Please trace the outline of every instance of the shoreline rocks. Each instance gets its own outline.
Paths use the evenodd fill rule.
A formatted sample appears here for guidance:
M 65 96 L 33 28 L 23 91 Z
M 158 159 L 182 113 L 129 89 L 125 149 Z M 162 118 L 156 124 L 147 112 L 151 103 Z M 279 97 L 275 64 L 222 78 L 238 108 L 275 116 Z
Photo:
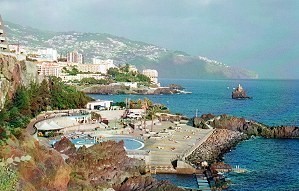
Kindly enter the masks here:
M 231 130 L 225 129 L 216 129 L 210 137 L 202 144 L 190 155 L 187 157 L 187 161 L 195 165 L 197 165 L 204 161 L 206 161 L 210 164 L 219 161 L 224 153 L 225 153 L 241 141 L 247 139 L 248 137 L 246 134 L 239 132 Z
M 83 87 L 77 87 L 77 89 L 84 92 L 84 93 L 91 94 L 100 94 L 104 95 L 115 94 L 129 94 L 144 95 L 148 95 L 173 94 L 177 94 L 182 92 L 181 89 L 184 89 L 179 85 L 171 84 L 170 87 L 164 87 L 152 88 L 148 87 L 136 88 L 130 88 L 129 86 L 117 85 L 97 85 L 81 88 Z
M 224 114 L 219 116 L 215 116 L 211 114 L 205 114 L 200 117 L 193 118 L 193 126 L 199 128 L 206 128 L 207 124 L 212 127 L 216 129 L 214 133 L 187 158 L 188 161 L 195 165 L 199 164 L 203 161 L 209 162 L 210 164 L 219 161 L 221 161 L 221 157 L 228 151 L 240 142 L 252 136 L 260 136 L 266 138 L 295 138 L 299 137 L 299 127 L 286 126 L 274 127 L 269 127 L 260 123 L 252 121 L 246 120 L 245 118 L 241 118 Z

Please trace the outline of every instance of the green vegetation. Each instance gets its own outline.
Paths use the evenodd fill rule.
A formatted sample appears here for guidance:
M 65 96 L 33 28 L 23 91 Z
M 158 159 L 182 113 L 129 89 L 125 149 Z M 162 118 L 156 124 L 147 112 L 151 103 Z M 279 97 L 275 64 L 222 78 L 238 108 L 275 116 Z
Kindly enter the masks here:
M 3 191 L 12 191 L 16 190 L 16 189 L 18 182 L 18 176 L 16 171 L 9 167 L 0 165 L 0 190 Z
M 80 81 L 77 82 L 82 85 L 85 84 L 86 84 L 95 85 L 93 84 L 107 85 L 112 82 L 112 81 L 108 79 L 109 80 L 105 79 L 98 79 L 98 80 L 94 78 L 90 77 L 92 78 L 84 78 Z
M 154 120 L 156 117 L 156 113 L 169 113 L 169 111 L 167 107 L 161 104 L 155 104 L 150 100 L 147 98 L 142 99 L 144 100 L 136 100 L 138 101 L 131 100 L 129 104 L 131 110 L 132 109 L 145 109 L 145 114 L 143 119 L 144 121 L 143 123 L 145 124 L 147 119 L 151 120 L 151 131 L 153 131 L 154 121 Z
M 63 67 L 63 72 L 70 74 L 68 75 L 73 75 L 74 76 L 80 73 L 80 72 L 76 67 L 72 67 L 70 70 L 65 67 Z
M 129 65 L 127 64 L 124 66 L 119 68 L 110 68 L 107 73 L 114 81 L 121 82 L 139 82 L 145 85 L 149 85 L 151 81 L 150 82 L 150 78 L 138 72 L 130 71 L 129 70 Z
M 54 109 L 66 109 L 83 108 L 86 104 L 86 103 L 92 99 L 88 97 L 83 93 L 78 91 L 73 87 L 64 84 L 60 78 L 52 77 L 47 80 L 43 80 L 41 84 L 33 83 L 28 87 L 21 86 L 19 87 L 11 100 L 7 100 L 4 108 L 0 112 L 0 126 L 10 130 L 13 133 L 17 133 L 16 128 L 24 128 L 29 123 L 30 119 L 34 117 L 42 111 Z M 1 136 L 6 136 L 5 131 L 0 132 Z
M 30 160 L 31 160 L 32 157 L 29 155 L 24 156 L 4 159 L 0 159 L 0 190 L 3 191 L 9 191 L 20 190 L 18 189 L 17 189 L 19 177 L 15 167 L 16 164 L 17 166 L 17 163 L 26 162 Z
M 161 112 L 165 113 L 169 113 L 169 112 L 168 108 L 164 105 L 162 104 L 158 104 L 154 103 L 150 100 L 148 98 L 144 98 L 142 101 L 141 99 L 135 100 L 130 100 L 129 104 L 129 108 L 132 109 L 146 109 L 147 113 L 146 119 L 152 119 L 154 114 L 157 113 Z

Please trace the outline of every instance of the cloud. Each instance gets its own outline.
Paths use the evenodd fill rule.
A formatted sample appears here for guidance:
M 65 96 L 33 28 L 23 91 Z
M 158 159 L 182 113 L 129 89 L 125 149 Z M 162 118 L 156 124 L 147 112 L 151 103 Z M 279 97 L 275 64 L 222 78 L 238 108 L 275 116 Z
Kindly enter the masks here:
M 279 76 L 279 67 L 283 65 L 293 67 L 295 61 L 299 59 L 298 47 L 289 42 L 295 42 L 299 33 L 299 11 L 299 1 L 295 0 L 254 0 L 248 1 L 206 0 L 84 0 L 0 0 L 0 11 L 3 19 L 16 23 L 37 28 L 55 31 L 66 31 L 73 30 L 85 32 L 104 32 L 151 43 L 175 50 L 183 50 L 190 54 L 206 56 L 223 62 L 227 64 L 257 70 L 264 77 Z M 281 47 L 289 47 L 280 55 Z M 291 76 L 299 76 L 290 72 Z

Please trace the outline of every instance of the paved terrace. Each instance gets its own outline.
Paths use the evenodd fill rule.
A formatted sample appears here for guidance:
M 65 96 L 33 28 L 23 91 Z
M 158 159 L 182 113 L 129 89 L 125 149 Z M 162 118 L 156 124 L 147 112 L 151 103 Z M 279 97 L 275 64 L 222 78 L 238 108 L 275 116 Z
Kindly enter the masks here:
M 207 139 L 212 133 L 214 129 L 199 129 L 183 124 L 179 124 L 177 130 L 170 130 L 169 134 L 165 133 L 161 133 L 160 138 L 154 138 L 156 139 L 150 138 L 145 141 L 145 149 L 150 151 L 150 164 L 151 168 L 161 168 L 168 169 L 172 168 L 171 160 L 172 161 L 179 158 L 184 158 L 190 154 L 195 149 Z M 153 129 L 156 132 L 163 132 L 164 129 L 168 129 L 171 126 L 175 126 L 175 124 L 171 122 L 163 122 L 159 125 L 155 125 Z

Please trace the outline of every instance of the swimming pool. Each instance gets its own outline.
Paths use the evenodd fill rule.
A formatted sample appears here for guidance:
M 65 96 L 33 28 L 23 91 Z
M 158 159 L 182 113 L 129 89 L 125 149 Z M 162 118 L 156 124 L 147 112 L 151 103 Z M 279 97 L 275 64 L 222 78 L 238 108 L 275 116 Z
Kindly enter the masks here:
M 144 147 L 144 143 L 138 140 L 132 138 L 116 137 L 112 137 L 110 138 L 109 139 L 109 140 L 113 140 L 117 142 L 122 141 L 123 139 L 124 143 L 124 146 L 126 150 L 139 150 L 143 148 Z
M 78 138 L 76 139 L 72 139 L 71 142 L 76 145 L 92 145 L 96 143 L 97 142 L 93 139 L 86 139 L 82 138 Z
M 108 138 L 107 138 L 103 141 L 112 140 L 118 142 L 123 140 L 124 142 L 125 151 L 126 150 L 139 150 L 144 147 L 144 143 L 138 140 L 132 138 L 122 137 L 110 137 Z M 81 138 L 78 138 L 74 139 L 70 139 L 73 144 L 74 144 L 76 148 L 78 148 L 84 145 L 87 147 L 89 147 L 97 143 L 94 139 Z M 51 140 L 50 143 L 52 145 L 54 145 L 57 140 Z

